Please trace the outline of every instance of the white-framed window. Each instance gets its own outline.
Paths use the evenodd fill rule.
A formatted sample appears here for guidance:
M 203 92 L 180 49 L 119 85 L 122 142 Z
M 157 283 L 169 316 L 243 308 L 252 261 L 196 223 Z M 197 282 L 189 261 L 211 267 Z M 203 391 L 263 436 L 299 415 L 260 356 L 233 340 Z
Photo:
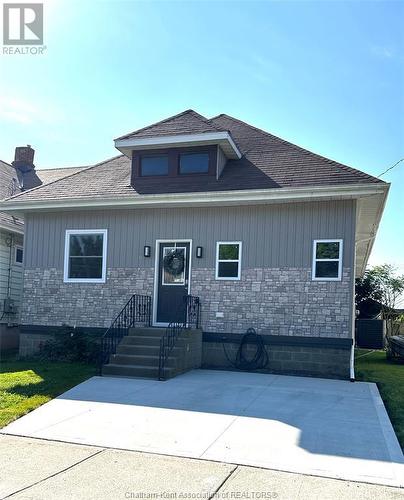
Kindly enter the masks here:
M 105 283 L 106 278 L 107 240 L 107 229 L 87 229 L 83 230 L 66 230 L 65 239 L 64 274 L 64 282 L 79 283 Z
M 238 241 L 226 241 L 224 242 L 217 242 L 216 247 L 216 267 L 215 276 L 216 280 L 240 280 L 241 272 L 241 264 L 242 242 Z
M 342 277 L 343 239 L 322 239 L 313 241 L 313 252 L 312 275 L 312 280 L 323 281 L 340 281 Z
M 22 265 L 23 263 L 24 252 L 23 251 L 23 247 L 19 245 L 16 245 L 15 248 L 14 260 L 16 265 Z

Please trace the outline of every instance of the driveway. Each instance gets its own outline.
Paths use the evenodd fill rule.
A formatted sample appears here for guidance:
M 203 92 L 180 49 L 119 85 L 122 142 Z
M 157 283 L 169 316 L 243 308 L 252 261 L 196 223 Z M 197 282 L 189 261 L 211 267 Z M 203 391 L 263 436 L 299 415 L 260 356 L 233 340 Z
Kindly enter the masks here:
M 196 370 L 165 382 L 135 379 L 94 377 L 4 428 L 1 433 L 70 442 L 109 448 L 117 448 L 261 467 L 291 472 L 404 487 L 404 458 L 375 384 L 368 383 L 236 372 Z

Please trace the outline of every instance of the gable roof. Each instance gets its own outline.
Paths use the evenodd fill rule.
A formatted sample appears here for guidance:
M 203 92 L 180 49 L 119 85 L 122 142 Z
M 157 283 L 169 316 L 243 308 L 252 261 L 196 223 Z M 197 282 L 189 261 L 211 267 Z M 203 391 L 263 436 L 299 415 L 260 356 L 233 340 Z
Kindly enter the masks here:
M 16 176 L 16 172 L 13 166 L 1 160 L 0 161 L 0 174 L 1 178 L 0 187 L 0 200 L 4 199 L 10 196 L 10 192 L 9 188 L 12 182 L 12 179 Z
M 16 176 L 16 172 L 13 166 L 1 160 L 0 161 L 0 176 L 1 180 L 0 185 L 0 201 L 8 197 L 12 194 L 11 186 L 13 182 L 13 178 L 17 177 Z M 23 222 L 22 220 L 3 212 L 0 212 L 0 227 L 13 228 L 18 232 L 22 232 Z
M 224 131 L 228 131 L 213 123 L 212 120 L 210 120 L 197 113 L 193 110 L 190 109 L 173 116 L 119 137 L 115 140 L 134 138 L 174 135 L 202 133 Z
M 31 201 L 100 198 L 123 198 L 149 194 L 232 191 L 262 189 L 339 186 L 365 184 L 385 184 L 383 181 L 363 172 L 311 152 L 239 120 L 224 114 L 219 115 L 209 120 L 191 110 L 179 114 L 122 137 L 131 137 L 139 134 L 156 135 L 201 131 L 217 130 L 230 132 L 242 154 L 241 159 L 228 161 L 219 180 L 214 177 L 176 178 L 154 179 L 146 184 L 139 180 L 134 187 L 130 185 L 131 163 L 127 156 L 121 155 L 87 168 L 80 167 L 60 179 L 56 177 L 46 184 L 13 196 L 11 200 L 16 203 Z
M 45 169 L 38 169 L 36 172 L 42 183 L 43 184 L 47 184 L 81 171 L 84 169 L 88 168 L 88 164 L 87 166 L 61 167 L 57 168 Z
M 79 171 L 87 167 L 74 167 L 34 170 L 18 175 L 16 169 L 9 163 L 0 160 L 0 175 L 1 179 L 0 186 L 0 201 L 9 197 L 15 190 L 19 193 L 26 192 L 21 190 L 21 182 L 25 190 L 29 190 L 35 187 L 43 185 L 52 181 L 58 180 L 63 177 Z M 12 230 L 22 232 L 24 223 L 22 218 L 18 218 L 4 212 L 0 212 L 0 226 Z

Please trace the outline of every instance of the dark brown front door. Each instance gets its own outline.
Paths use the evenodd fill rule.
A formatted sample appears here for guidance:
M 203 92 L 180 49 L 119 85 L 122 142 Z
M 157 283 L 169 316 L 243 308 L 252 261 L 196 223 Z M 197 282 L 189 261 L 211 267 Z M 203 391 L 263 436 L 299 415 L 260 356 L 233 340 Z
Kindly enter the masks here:
M 185 305 L 184 298 L 188 293 L 189 266 L 190 246 L 189 242 L 174 241 L 170 242 L 160 243 L 159 248 L 158 276 L 157 285 L 157 310 L 156 319 L 157 323 L 169 323 L 173 321 L 183 322 L 185 317 Z

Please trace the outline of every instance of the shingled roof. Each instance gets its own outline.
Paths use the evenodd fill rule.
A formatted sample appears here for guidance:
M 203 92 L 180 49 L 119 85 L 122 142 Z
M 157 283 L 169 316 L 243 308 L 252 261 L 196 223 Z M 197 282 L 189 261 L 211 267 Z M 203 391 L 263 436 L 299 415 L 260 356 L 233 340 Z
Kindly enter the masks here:
M 32 170 L 23 174 L 21 179 L 21 173 L 19 179 L 15 168 L 9 163 L 0 160 L 0 201 L 9 197 L 13 192 L 22 193 L 21 182 L 25 190 L 29 190 L 35 187 L 44 185 L 44 184 L 58 180 L 65 176 L 81 171 L 84 167 L 74 167 L 60 168 L 36 170 Z M 0 226 L 6 226 L 11 229 L 22 230 L 24 224 L 23 219 L 15 217 L 0 211 Z
M 239 120 L 224 114 L 208 120 L 190 109 L 180 114 L 121 137 L 170 135 L 214 131 L 229 131 L 242 154 L 242 159 L 228 161 L 219 180 L 212 176 L 189 178 L 186 183 L 183 178 L 157 178 L 146 185 L 144 182 L 130 186 L 131 160 L 123 155 L 118 156 L 52 181 L 44 185 L 17 195 L 12 198 L 13 202 L 18 202 L 72 199 L 135 197 L 139 195 L 165 193 L 208 192 L 237 190 L 349 185 L 384 183 L 379 179 L 360 171 L 306 150 Z
M 160 136 L 167 136 L 185 134 L 205 133 L 209 132 L 228 131 L 213 123 L 213 121 L 206 118 L 192 110 L 187 110 L 183 112 L 153 124 L 117 138 L 117 140 L 123 139 Z

